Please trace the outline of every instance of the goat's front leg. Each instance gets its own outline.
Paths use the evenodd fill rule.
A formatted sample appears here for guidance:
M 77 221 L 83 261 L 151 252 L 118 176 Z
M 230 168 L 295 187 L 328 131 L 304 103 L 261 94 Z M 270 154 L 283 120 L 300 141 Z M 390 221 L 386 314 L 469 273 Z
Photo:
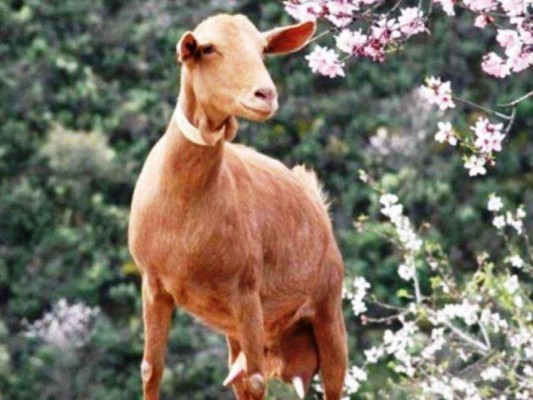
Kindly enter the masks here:
M 238 325 L 237 330 L 239 337 L 239 345 L 246 358 L 246 377 L 244 383 L 245 391 L 249 393 L 253 399 L 263 399 L 266 388 L 264 366 L 264 350 L 265 344 L 263 314 L 259 293 L 254 291 L 249 291 L 242 296 L 237 307 L 237 321 Z
M 162 289 L 159 283 L 151 279 L 147 275 L 143 276 L 142 289 L 144 329 L 145 337 L 143 360 L 141 366 L 141 373 L 143 385 L 143 396 L 144 400 L 159 400 L 160 382 L 163 374 L 169 329 L 174 305 L 172 297 Z

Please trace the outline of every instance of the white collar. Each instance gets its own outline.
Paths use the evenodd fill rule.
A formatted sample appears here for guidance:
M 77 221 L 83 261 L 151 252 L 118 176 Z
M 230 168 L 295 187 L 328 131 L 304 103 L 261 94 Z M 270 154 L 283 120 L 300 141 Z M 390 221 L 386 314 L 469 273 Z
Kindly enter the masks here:
M 214 146 L 206 142 L 201 134 L 199 129 L 194 126 L 187 118 L 184 113 L 181 105 L 179 101 L 174 112 L 173 118 L 178 128 L 185 138 L 194 143 L 201 146 Z M 219 140 L 223 138 L 225 131 L 225 123 L 219 131 L 214 133 L 215 145 Z

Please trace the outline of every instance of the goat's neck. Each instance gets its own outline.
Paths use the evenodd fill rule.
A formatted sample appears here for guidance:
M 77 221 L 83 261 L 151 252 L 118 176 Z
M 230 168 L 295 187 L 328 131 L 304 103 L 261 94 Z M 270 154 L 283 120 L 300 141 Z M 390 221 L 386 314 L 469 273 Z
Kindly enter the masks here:
M 208 187 L 214 183 L 219 175 L 222 163 L 224 143 L 224 138 L 209 146 L 203 146 L 193 143 L 183 135 L 173 117 L 165 134 L 163 148 L 165 161 L 166 181 L 175 188 L 183 200 L 187 200 L 207 190 Z M 228 118 L 208 111 L 197 102 L 192 88 L 182 82 L 182 86 L 176 107 L 181 107 L 187 119 L 202 131 L 203 136 L 207 138 L 222 128 Z

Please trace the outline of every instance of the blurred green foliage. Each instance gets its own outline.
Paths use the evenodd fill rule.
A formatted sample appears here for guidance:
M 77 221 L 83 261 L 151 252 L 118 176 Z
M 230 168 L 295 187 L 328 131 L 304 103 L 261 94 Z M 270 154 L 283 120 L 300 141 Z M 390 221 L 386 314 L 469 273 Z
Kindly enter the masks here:
M 0 367 L 0 399 L 132 399 L 140 397 L 139 367 L 142 355 L 142 330 L 139 279 L 126 247 L 128 208 L 133 186 L 147 152 L 163 132 L 176 101 L 178 76 L 174 47 L 182 32 L 217 11 L 244 12 L 263 30 L 291 22 L 277 1 L 108 0 L 4 0 L 0 1 Z M 360 167 L 371 172 L 386 189 L 397 192 L 417 223 L 429 222 L 428 235 L 450 252 L 457 274 L 467 274 L 477 251 L 499 252 L 500 244 L 485 232 L 491 218 L 484 208 L 487 195 L 496 190 L 514 203 L 525 202 L 529 216 L 533 211 L 533 150 L 532 146 L 533 102 L 520 103 L 515 126 L 495 169 L 486 178 L 468 179 L 458 153 L 434 143 L 435 113 L 415 100 L 412 90 L 429 74 L 440 75 L 451 82 L 458 95 L 489 106 L 514 99 L 533 87 L 532 75 L 525 72 L 504 82 L 481 75 L 480 56 L 495 42 L 492 34 L 475 29 L 469 14 L 453 19 L 437 18 L 431 25 L 432 36 L 422 36 L 382 65 L 352 60 L 346 80 L 331 80 L 311 75 L 301 54 L 266 61 L 281 95 L 281 110 L 273 120 L 260 124 L 243 121 L 237 139 L 289 164 L 306 163 L 318 172 L 333 200 L 332 214 L 350 278 L 361 273 L 372 283 L 375 295 L 389 301 L 402 286 L 395 272 L 398 262 L 388 243 L 375 233 L 358 233 L 351 222 L 362 213 L 377 216 L 376 195 L 356 179 Z M 170 336 L 168 361 L 163 386 L 163 398 L 232 399 L 231 392 L 220 385 L 226 371 L 225 341 L 178 309 Z M 24 336 L 25 328 L 62 297 L 101 308 L 90 342 L 74 353 L 51 348 Z M 377 340 L 381 327 L 361 325 L 346 309 L 352 360 L 361 360 L 361 350 Z M 376 398 L 388 375 L 375 370 L 361 397 Z M 458 128 L 466 131 L 478 112 L 461 107 L 454 118 Z M 286 389 L 277 384 L 270 398 L 289 398 Z M 375 132 L 387 129 L 386 141 L 379 142 Z

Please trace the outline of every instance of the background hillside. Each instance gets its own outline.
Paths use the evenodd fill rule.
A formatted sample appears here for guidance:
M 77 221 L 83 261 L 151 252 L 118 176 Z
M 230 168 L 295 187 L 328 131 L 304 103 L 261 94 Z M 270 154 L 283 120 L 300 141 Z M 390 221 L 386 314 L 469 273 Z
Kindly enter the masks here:
M 222 11 L 244 13 L 263 30 L 292 22 L 278 1 L 93 0 L 0 0 L 0 281 L 0 399 L 97 399 L 116 400 L 140 398 L 140 365 L 143 345 L 139 277 L 126 248 L 126 229 L 133 185 L 149 150 L 163 132 L 176 102 L 179 74 L 174 49 L 181 34 L 209 15 Z M 472 26 L 469 14 L 455 19 L 436 19 L 430 25 L 432 36 L 422 35 L 383 65 L 353 60 L 345 80 L 321 78 L 310 73 L 302 53 L 266 61 L 280 92 L 281 111 L 272 120 L 261 124 L 242 121 L 237 141 L 248 144 L 290 166 L 301 162 L 315 168 L 332 198 L 332 217 L 350 277 L 364 275 L 378 298 L 395 302 L 393 295 L 405 284 L 396 277 L 398 261 L 389 243 L 377 234 L 357 231 L 352 223 L 360 214 L 377 215 L 376 195 L 356 178 L 358 169 L 366 169 L 399 195 L 414 221 L 431 223 L 430 235 L 445 246 L 458 276 L 468 275 L 477 250 L 497 252 L 503 244 L 483 230 L 492 217 L 484 210 L 488 194 L 496 191 L 517 204 L 525 202 L 528 215 L 533 213 L 533 102 L 520 103 L 515 124 L 496 168 L 480 180 L 468 178 L 459 155 L 434 142 L 436 114 L 416 98 L 413 91 L 427 75 L 439 75 L 452 82 L 458 95 L 489 106 L 515 99 L 533 88 L 533 75 L 528 71 L 504 82 L 485 77 L 480 70 L 480 59 L 495 37 Z M 163 386 L 163 399 L 231 399 L 231 391 L 220 387 L 227 370 L 225 340 L 178 310 L 174 319 Z M 58 344 L 28 334 L 39 327 L 33 324 L 53 309 L 62 315 L 56 303 L 62 298 L 70 306 L 81 303 L 96 310 L 84 320 L 72 320 L 81 328 Z M 360 324 L 346 306 L 352 360 L 358 360 L 384 327 Z M 360 393 L 361 398 L 377 398 L 388 377 L 386 371 L 375 371 Z M 480 114 L 466 107 L 457 128 L 466 130 Z M 271 398 L 290 398 L 279 384 L 271 392 Z

